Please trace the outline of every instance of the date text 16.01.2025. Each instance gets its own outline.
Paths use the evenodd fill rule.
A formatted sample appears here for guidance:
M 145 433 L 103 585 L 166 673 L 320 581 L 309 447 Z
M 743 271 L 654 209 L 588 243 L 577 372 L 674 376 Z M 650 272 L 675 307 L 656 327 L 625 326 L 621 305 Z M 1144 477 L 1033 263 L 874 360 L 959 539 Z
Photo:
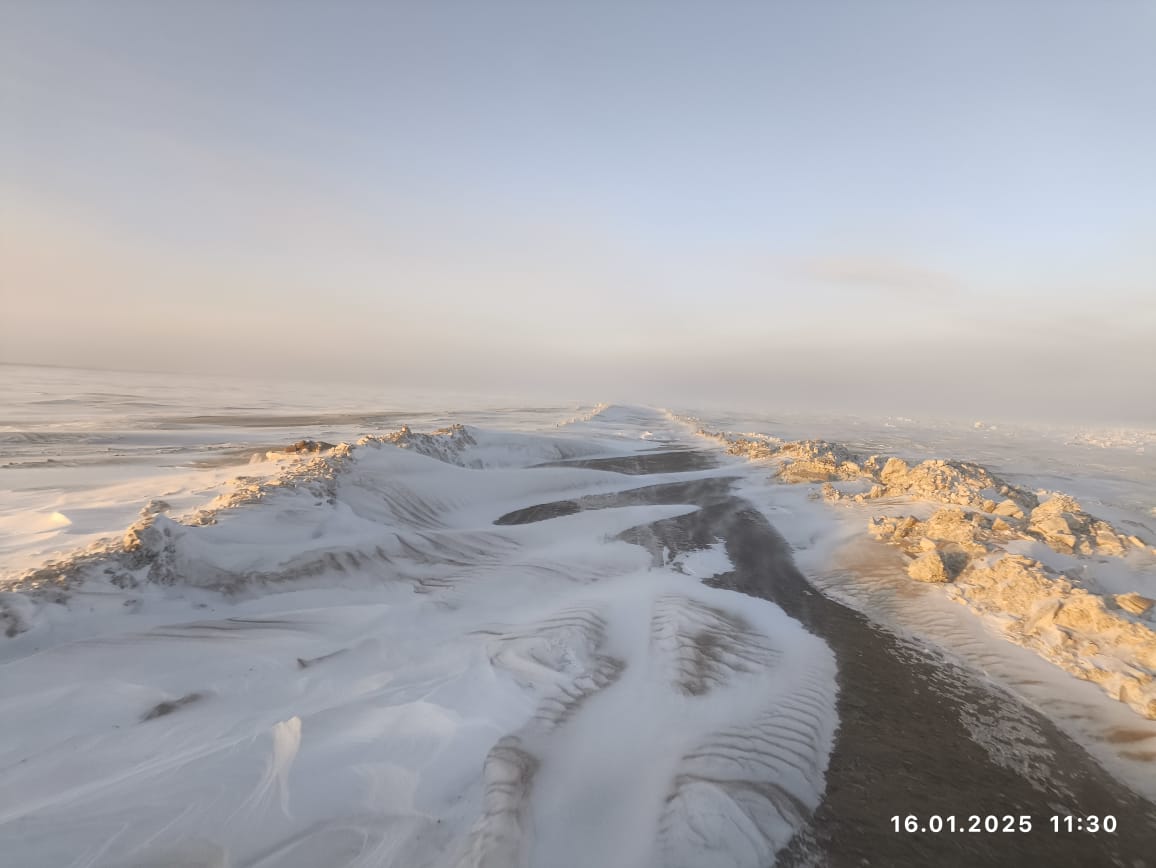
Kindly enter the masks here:
M 1029 815 L 930 815 L 923 818 L 917 815 L 895 816 L 890 818 L 894 831 L 912 833 L 1018 833 L 1031 832 L 1034 826 L 1033 818 Z M 1111 815 L 1053 815 L 1039 827 L 1057 833 L 1062 832 L 1115 833 L 1117 825 L 1116 818 Z

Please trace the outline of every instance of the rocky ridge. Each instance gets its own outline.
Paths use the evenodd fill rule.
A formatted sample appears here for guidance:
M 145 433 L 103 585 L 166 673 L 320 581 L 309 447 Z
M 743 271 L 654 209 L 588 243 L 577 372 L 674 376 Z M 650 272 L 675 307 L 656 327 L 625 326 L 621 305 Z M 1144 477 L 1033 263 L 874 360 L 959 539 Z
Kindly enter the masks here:
M 820 483 L 817 495 L 832 503 L 931 502 L 939 507 L 924 521 L 912 516 L 874 515 L 868 523 L 871 535 L 900 549 L 909 556 L 908 575 L 916 581 L 946 584 L 950 596 L 980 613 L 997 618 L 1006 636 L 1081 678 L 1094 683 L 1147 718 L 1156 719 L 1156 632 L 1153 628 L 1154 601 L 1137 593 L 1105 595 L 1088 588 L 1074 572 L 1059 572 L 1036 559 L 1008 551 L 1009 543 L 1041 543 L 1060 554 L 1082 558 L 1151 558 L 1156 552 L 1145 541 L 1087 513 L 1075 499 L 1056 493 L 1041 501 L 1037 494 L 1011 484 L 976 463 L 931 458 L 912 466 L 900 458 L 861 457 L 842 445 L 821 440 L 785 441 L 761 435 L 733 435 L 701 430 L 697 433 L 722 444 L 729 454 L 777 463 L 776 477 L 786 483 Z

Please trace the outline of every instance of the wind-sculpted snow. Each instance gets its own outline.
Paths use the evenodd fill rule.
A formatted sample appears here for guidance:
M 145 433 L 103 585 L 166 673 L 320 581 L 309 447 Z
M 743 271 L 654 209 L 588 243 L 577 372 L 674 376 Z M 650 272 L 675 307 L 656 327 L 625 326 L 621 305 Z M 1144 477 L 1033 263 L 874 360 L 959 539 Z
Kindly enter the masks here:
M 821 668 L 802 671 L 789 690 L 769 689 L 756 704 L 730 725 L 707 734 L 681 755 L 660 824 L 662 835 L 660 866 L 766 865 L 810 814 L 822 794 L 815 784 L 821 780 L 831 739 L 832 697 L 828 675 Z M 748 678 L 755 683 L 769 681 L 784 662 L 784 652 L 742 618 L 700 603 L 665 596 L 657 601 L 652 622 L 652 647 L 664 650 L 676 689 L 690 696 L 706 696 Z M 786 665 L 799 666 L 797 658 Z
M 607 621 L 601 606 L 587 605 L 559 612 L 546 620 L 508 632 L 482 631 L 480 635 L 489 636 L 490 664 L 509 672 L 519 684 L 528 687 L 553 683 L 553 688 L 545 692 L 530 722 L 529 730 L 546 732 L 563 723 L 579 706 L 584 699 L 613 682 L 624 667 L 624 662 L 605 653 Z
M 695 868 L 710 865 L 766 866 L 811 813 L 822 794 L 814 782 L 822 780 L 831 734 L 826 722 L 830 720 L 831 700 L 828 680 L 819 673 L 808 673 L 792 693 L 777 698 L 743 724 L 715 732 L 682 756 L 661 824 L 662 856 L 655 864 L 670 868 Z
M 526 466 L 587 456 L 628 455 L 647 441 L 620 436 L 630 412 L 574 422 L 556 444 L 457 429 L 441 434 L 372 438 L 303 457 L 276 480 L 243 482 L 210 508 L 180 519 L 155 502 L 123 537 L 17 581 L 6 596 L 20 629 L 0 645 L 0 862 L 31 866 L 231 866 L 425 868 L 765 866 L 818 805 L 835 728 L 835 663 L 828 647 L 772 603 L 700 583 L 731 568 L 723 546 L 683 551 L 660 565 L 627 532 L 697 511 L 671 497 L 673 476 L 657 497 L 639 496 L 637 477 L 580 466 Z M 534 508 L 555 501 L 583 505 L 569 514 Z M 527 517 L 519 523 L 494 523 L 508 514 Z M 662 428 L 652 413 L 646 431 Z
M 656 601 L 651 627 L 651 646 L 662 651 L 672 667 L 671 681 L 679 690 L 689 695 L 704 695 L 715 686 L 725 684 L 734 673 L 758 672 L 773 667 L 778 661 L 779 653 L 742 619 L 696 603 L 688 603 L 680 597 L 662 597 Z
M 370 561 L 387 562 L 398 549 L 414 554 L 424 548 L 446 544 L 419 533 L 438 528 L 447 499 L 412 490 L 402 481 L 371 482 L 373 506 L 354 490 L 364 477 L 352 472 L 354 451 L 359 452 L 358 468 L 372 463 L 372 453 L 385 448 L 390 455 L 401 449 L 464 467 L 520 467 L 605 452 L 607 447 L 598 440 L 482 431 L 457 425 L 426 435 L 405 428 L 386 436 L 368 435 L 354 445 L 340 444 L 321 453 L 301 449 L 300 458 L 269 479 L 237 477 L 230 491 L 178 521 L 169 518 L 164 502 L 149 502 L 139 518 L 121 537 L 109 537 L 60 559 L 22 573 L 0 585 L 0 627 L 9 638 L 27 629 L 33 609 L 69 600 L 75 586 L 90 582 L 134 589 L 146 584 L 191 586 L 235 593 L 253 588 L 318 576 L 329 570 L 359 569 Z M 243 508 L 264 502 L 283 514 L 277 526 L 304 525 L 308 535 L 269 534 L 261 525 L 268 520 L 268 511 L 255 518 Z M 230 546 L 222 560 L 223 547 L 202 542 L 216 533 L 201 530 L 223 522 L 236 530 L 232 543 L 244 536 L 253 544 Z M 370 510 L 368 527 L 349 520 L 352 502 Z M 346 534 L 360 530 L 358 543 L 334 545 L 330 529 Z M 383 534 L 380 524 L 418 533 Z M 462 551 L 468 561 L 477 551 Z M 452 490 L 445 495 L 452 501 L 458 494 Z
M 25 603 L 36 601 L 66 602 L 73 587 L 90 579 L 109 582 L 122 587 L 134 587 L 145 581 L 161 584 L 223 585 L 238 578 L 214 567 L 205 571 L 177 569 L 186 554 L 182 541 L 189 529 L 216 525 L 219 516 L 230 516 L 242 507 L 289 496 L 295 504 L 336 505 L 336 477 L 350 460 L 352 448 L 343 443 L 326 454 L 295 462 L 271 479 L 236 478 L 232 490 L 178 523 L 166 517 L 167 505 L 162 501 L 151 501 L 141 510 L 140 519 L 119 538 L 107 538 L 57 561 L 26 572 L 5 583 L 4 590 L 27 596 Z M 27 609 L 17 597 L 0 598 L 0 615 L 16 607 Z M 25 624 L 13 613 L 9 636 L 21 631 Z

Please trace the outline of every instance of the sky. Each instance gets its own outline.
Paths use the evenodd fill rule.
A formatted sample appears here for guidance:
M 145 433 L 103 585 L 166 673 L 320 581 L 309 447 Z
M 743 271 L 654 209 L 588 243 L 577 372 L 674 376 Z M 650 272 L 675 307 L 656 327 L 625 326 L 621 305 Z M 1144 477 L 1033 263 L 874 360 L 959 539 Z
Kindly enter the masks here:
M 1156 2 L 666 2 L 221 2 L 2 0 L 0 21 L 0 361 L 249 375 L 687 405 L 1156 423 Z

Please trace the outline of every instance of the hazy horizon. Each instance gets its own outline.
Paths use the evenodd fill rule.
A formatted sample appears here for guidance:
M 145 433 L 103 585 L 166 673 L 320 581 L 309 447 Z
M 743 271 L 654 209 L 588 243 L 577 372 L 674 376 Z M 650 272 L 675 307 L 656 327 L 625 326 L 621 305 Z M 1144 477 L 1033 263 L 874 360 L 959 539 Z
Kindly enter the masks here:
M 300 389 L 310 397 L 308 412 L 337 414 L 388 412 L 425 413 L 433 406 L 446 411 L 472 411 L 486 409 L 570 408 L 575 412 L 598 405 L 663 409 L 692 416 L 720 414 L 772 423 L 776 418 L 797 423 L 810 419 L 826 423 L 842 419 L 854 423 L 910 422 L 919 425 L 948 425 L 961 430 L 980 422 L 986 428 L 1005 427 L 1060 431 L 1156 430 L 1151 420 L 1139 415 L 1133 417 L 1085 419 L 1071 417 L 1023 416 L 1014 412 L 970 413 L 966 405 L 933 409 L 902 409 L 862 396 L 859 401 L 822 403 L 821 394 L 809 393 L 810 402 L 775 392 L 773 388 L 736 390 L 733 397 L 657 400 L 657 390 L 645 395 L 608 389 L 599 394 L 548 386 L 540 388 L 501 389 L 501 383 L 488 387 L 462 388 L 454 384 L 425 387 L 404 383 L 385 384 L 366 372 L 351 371 L 346 376 L 270 376 L 234 371 L 208 374 L 185 370 L 137 369 L 0 361 L 0 375 L 7 368 L 25 368 L 164 379 L 167 384 L 203 387 L 207 384 L 228 384 L 230 396 L 219 403 L 233 412 L 237 390 L 268 389 L 282 399 Z M 318 390 L 331 390 L 332 408 L 324 411 L 317 403 Z M 73 383 L 79 400 L 84 394 L 79 381 Z
M 1 362 L 212 374 L 653 404 L 1109 423 L 1156 422 L 1156 53 L 1156 6 L 1137 2 L 980 4 L 660 5 L 245 4 L 12 3 L 0 13 L 0 106 L 11 123 L 0 143 Z

